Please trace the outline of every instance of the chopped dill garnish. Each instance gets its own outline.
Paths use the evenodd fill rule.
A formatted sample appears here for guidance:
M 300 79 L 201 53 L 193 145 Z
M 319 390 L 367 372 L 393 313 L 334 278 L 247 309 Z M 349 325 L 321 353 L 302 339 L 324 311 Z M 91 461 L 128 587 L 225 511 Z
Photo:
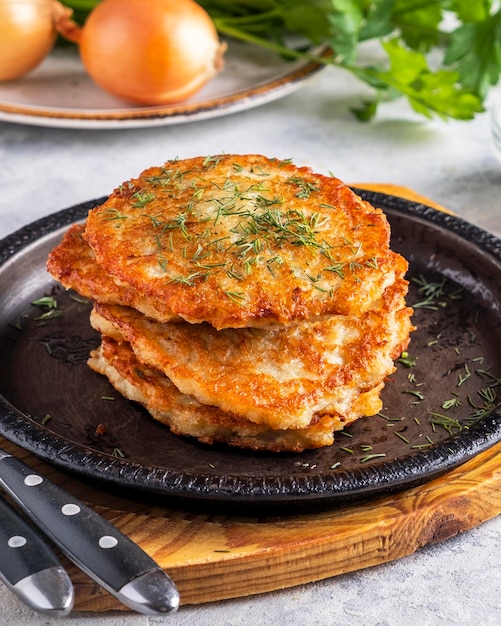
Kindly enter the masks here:
M 399 363 L 405 367 L 415 367 L 417 362 L 417 357 L 411 357 L 405 350 L 397 360 L 396 358 L 396 362 Z
M 159 265 L 164 273 L 167 273 L 167 269 L 168 261 L 163 257 L 157 257 L 157 260 Z
M 211 167 L 215 167 L 220 161 L 222 157 L 217 155 L 213 156 L 212 155 L 208 155 L 204 160 L 202 164 L 204 168 L 208 169 Z
M 461 431 L 468 427 L 463 425 L 458 421 L 458 420 L 442 414 L 434 412 L 428 412 L 431 416 L 431 424 L 434 430 L 436 426 L 443 427 L 450 435 L 454 435 L 454 431 Z
M 42 345 L 46 348 L 47 352 L 49 355 L 52 354 L 52 350 L 50 342 L 45 341 L 41 341 Z
M 89 304 L 90 300 L 87 298 L 83 297 L 78 294 L 69 292 L 69 295 L 70 299 L 80 304 Z
M 480 397 L 490 404 L 494 404 L 494 403 L 496 399 L 496 395 L 491 386 L 480 390 L 478 393 Z
M 107 221 L 120 220 L 124 220 L 128 219 L 128 216 L 122 214 L 119 210 L 115 208 L 110 207 L 103 210 L 104 218 Z
M 151 202 L 155 199 L 155 195 L 150 192 L 144 192 L 141 190 L 137 190 L 132 196 L 134 201 L 132 205 L 133 208 L 142 208 L 146 205 Z
M 461 300 L 463 296 L 463 291 L 461 288 L 455 291 L 448 295 L 451 300 Z
M 417 278 L 413 278 L 412 282 L 417 285 L 419 294 L 425 296 L 425 299 L 419 302 L 411 304 L 415 310 L 421 308 L 438 311 L 438 307 L 446 307 L 446 302 L 437 300 L 444 295 L 444 292 L 446 281 L 445 277 L 441 282 L 428 282 L 422 274 Z
M 243 301 L 245 300 L 245 294 L 244 292 L 224 291 L 225 295 L 230 299 L 240 305 L 243 305 Z
M 51 309 L 47 311 L 46 311 L 39 316 L 35 317 L 34 320 L 38 322 L 42 321 L 46 321 L 60 316 L 61 314 L 62 316 L 63 311 L 59 309 Z
M 386 453 L 374 453 L 365 456 L 360 459 L 360 463 L 365 463 L 372 460 L 379 458 L 383 458 L 387 456 Z
M 388 416 L 380 412 L 378 412 L 377 415 L 382 418 L 389 422 L 396 422 L 403 421 L 405 417 L 401 417 L 397 418 Z
M 40 298 L 31 302 L 31 304 L 43 308 L 52 309 L 56 309 L 58 306 L 57 300 L 51 296 L 44 296 Z
M 467 380 L 471 377 L 471 373 L 469 369 L 467 364 L 464 365 L 465 374 L 460 373 L 459 375 L 458 382 L 457 386 L 460 387 Z
M 291 184 L 297 185 L 299 189 L 295 196 L 301 199 L 308 199 L 312 193 L 318 192 L 320 188 L 317 184 L 309 182 L 298 176 L 293 176 L 286 180 L 286 183 Z
M 425 396 L 420 392 L 416 390 L 403 390 L 402 393 L 409 394 L 415 396 L 417 399 L 421 401 L 425 399 Z
M 181 275 L 174 278 L 170 279 L 169 283 L 175 283 L 184 284 L 188 286 L 193 286 L 200 279 L 206 279 L 208 275 L 206 272 L 194 272 L 185 277 Z
M 408 444 L 410 444 L 410 441 L 403 435 L 397 431 L 394 431 L 395 436 L 396 436 L 403 441 Z
M 461 401 L 457 398 L 451 398 L 451 399 L 443 401 L 440 407 L 446 410 L 447 410 L 451 408 L 461 406 Z
M 485 377 L 489 379 L 489 386 L 493 387 L 496 386 L 501 386 L 501 378 L 499 378 L 493 375 L 489 370 L 490 369 L 477 369 L 475 374 Z

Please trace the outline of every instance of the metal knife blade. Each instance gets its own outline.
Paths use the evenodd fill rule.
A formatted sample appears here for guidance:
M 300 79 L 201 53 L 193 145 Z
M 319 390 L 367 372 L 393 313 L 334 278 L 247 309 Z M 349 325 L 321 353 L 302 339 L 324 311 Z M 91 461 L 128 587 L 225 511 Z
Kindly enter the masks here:
M 86 505 L 56 485 L 33 470 L 25 463 L 0 449 L 0 485 L 45 534 L 80 568 L 129 608 L 147 615 L 164 615 L 175 612 L 179 605 L 179 593 L 174 583 L 153 559 L 125 535 Z
M 68 615 L 73 606 L 74 596 L 73 587 L 68 575 L 53 552 L 40 535 L 16 510 L 0 497 L 0 578 L 27 606 L 40 613 L 57 617 Z

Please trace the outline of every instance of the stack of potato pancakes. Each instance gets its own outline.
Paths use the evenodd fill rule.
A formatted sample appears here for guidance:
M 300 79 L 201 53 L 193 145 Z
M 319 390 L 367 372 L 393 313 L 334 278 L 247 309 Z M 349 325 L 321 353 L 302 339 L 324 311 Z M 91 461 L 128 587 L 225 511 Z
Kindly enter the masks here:
M 74 224 L 50 255 L 47 269 L 63 285 L 94 301 L 90 324 L 101 334 L 101 345 L 90 354 L 89 367 L 105 376 L 122 395 L 145 406 L 151 415 L 178 434 L 192 436 L 205 443 L 219 442 L 256 450 L 297 451 L 333 444 L 333 432 L 361 417 L 376 414 L 381 408 L 380 394 L 386 377 L 394 371 L 394 361 L 408 345 L 412 310 L 405 305 L 407 261 L 389 248 L 390 228 L 383 212 L 366 203 L 337 178 L 323 176 L 286 161 L 255 155 L 222 155 L 169 161 L 121 185 L 102 205 L 90 211 L 85 224 Z

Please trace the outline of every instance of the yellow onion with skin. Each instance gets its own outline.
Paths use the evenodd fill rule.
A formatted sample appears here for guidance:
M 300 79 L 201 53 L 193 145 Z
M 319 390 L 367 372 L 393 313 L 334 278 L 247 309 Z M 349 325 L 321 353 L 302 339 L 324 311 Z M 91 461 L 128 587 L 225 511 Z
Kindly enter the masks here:
M 225 47 L 219 41 L 217 32 L 211 18 L 202 7 L 192 0 L 103 0 L 90 14 L 77 39 L 83 65 L 94 82 L 104 90 L 123 100 L 140 105 L 158 105 L 174 103 L 185 100 L 195 93 L 220 71 Z
M 64 19 L 72 12 L 55 0 L 0 0 L 0 81 L 12 80 L 23 76 L 38 66 L 50 52 L 54 45 L 60 20 Z

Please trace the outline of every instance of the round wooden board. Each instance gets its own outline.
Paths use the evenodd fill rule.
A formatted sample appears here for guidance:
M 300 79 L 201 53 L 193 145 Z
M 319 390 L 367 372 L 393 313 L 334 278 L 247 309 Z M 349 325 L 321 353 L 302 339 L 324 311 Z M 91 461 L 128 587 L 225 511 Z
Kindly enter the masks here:
M 183 604 L 195 604 L 256 594 L 315 581 L 394 560 L 410 554 L 424 545 L 444 540 L 462 531 L 468 530 L 501 513 L 501 442 L 444 476 L 402 493 L 365 503 L 294 515 L 255 517 L 222 514 L 155 501 L 154 495 L 113 493 L 107 488 L 90 484 L 80 478 L 62 471 L 0 437 L 0 446 L 88 504 L 113 523 L 152 556 L 177 584 Z M 75 610 L 96 611 L 126 609 L 61 555 L 75 586 Z M 365 185 L 358 186 L 404 197 L 440 208 L 439 206 L 407 189 L 390 185 Z
M 424 545 L 444 540 L 462 531 L 468 530 L 497 515 L 501 510 L 501 443 L 440 478 L 403 493 L 371 502 L 320 512 L 280 517 L 252 517 L 227 516 L 193 510 L 150 504 L 144 498 L 135 499 L 113 494 L 88 484 L 49 465 L 27 452 L 0 438 L 0 445 L 95 509 L 141 546 L 159 563 L 177 584 L 183 604 L 194 604 L 261 593 L 315 581 L 394 560 L 410 554 Z M 75 610 L 102 611 L 126 608 L 65 559 L 61 557 L 74 583 L 76 597 Z

